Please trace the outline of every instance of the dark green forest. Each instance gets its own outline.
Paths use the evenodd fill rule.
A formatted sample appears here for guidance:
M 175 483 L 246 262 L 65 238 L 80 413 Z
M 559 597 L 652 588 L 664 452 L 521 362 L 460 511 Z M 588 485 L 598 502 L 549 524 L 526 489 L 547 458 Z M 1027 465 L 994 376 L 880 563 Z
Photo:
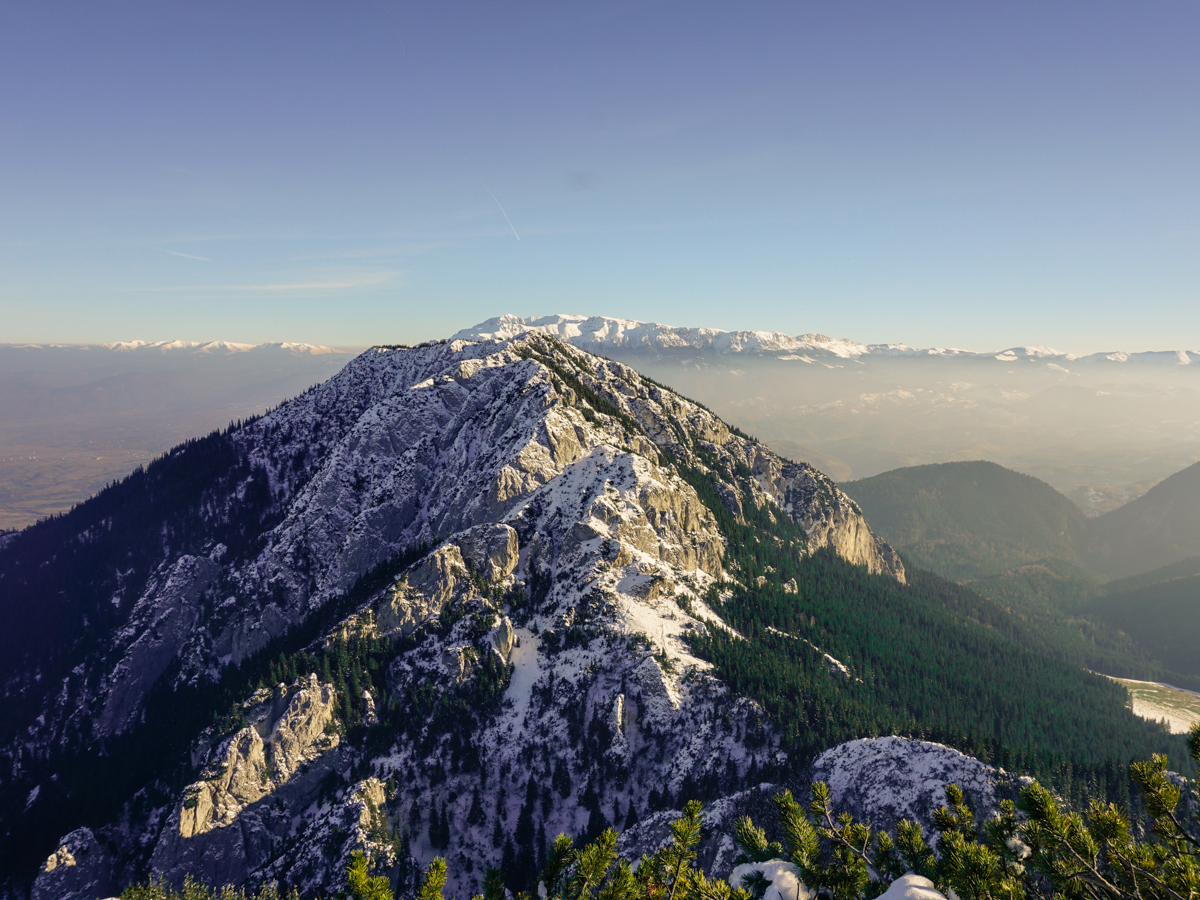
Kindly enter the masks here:
M 1145 496 L 1091 521 L 1064 496 L 1045 483 L 989 462 L 975 461 L 903 468 L 843 485 L 844 490 L 859 503 L 873 528 L 898 549 L 907 561 L 966 586 L 1004 606 L 1025 623 L 1036 644 L 1025 644 L 1067 663 L 1114 676 L 1166 682 L 1200 691 L 1200 655 L 1194 652 L 1200 632 L 1200 602 L 1195 602 L 1197 583 L 1180 580 L 1200 569 L 1194 558 L 1118 582 L 1104 584 L 1111 554 L 1131 541 L 1166 543 L 1143 556 L 1146 560 L 1181 554 L 1168 527 L 1156 538 L 1155 523 L 1172 522 L 1177 539 L 1187 543 L 1191 520 L 1175 507 L 1190 508 L 1195 474 L 1190 468 L 1168 480 L 1182 491 L 1180 498 L 1165 497 L 1162 483 Z
M 1163 751 L 1179 767 L 1190 764 L 1183 741 L 1127 711 L 1125 688 L 1057 657 L 1055 640 L 993 601 L 918 568 L 910 566 L 906 585 L 845 562 L 829 551 L 804 555 L 805 534 L 786 517 L 754 506 L 747 491 L 742 499 L 747 521 L 739 524 L 718 497 L 708 475 L 680 467 L 714 513 L 729 541 L 727 567 L 738 576 L 723 603 L 717 590 L 709 591 L 709 603 L 747 642 L 715 630 L 695 641 L 693 651 L 712 662 L 732 689 L 761 701 L 783 729 L 795 760 L 808 760 L 819 751 L 847 739 L 892 733 L 941 741 L 993 763 L 1047 779 L 1077 799 L 1094 794 L 1125 802 L 1123 771 L 1129 759 Z M 711 452 L 700 452 L 701 459 L 732 483 L 746 476 Z M 852 673 L 849 679 L 831 673 L 825 658 L 813 646 L 843 662 Z M 784 590 L 794 579 L 796 594 Z

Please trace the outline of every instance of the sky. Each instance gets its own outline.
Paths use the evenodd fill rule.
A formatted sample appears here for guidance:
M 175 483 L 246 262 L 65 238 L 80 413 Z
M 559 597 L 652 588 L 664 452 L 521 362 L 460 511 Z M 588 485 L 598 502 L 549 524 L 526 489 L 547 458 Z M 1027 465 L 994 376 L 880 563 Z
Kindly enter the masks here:
M 1072 352 L 1200 347 L 1200 2 L 1023 2 L 625 3 L 283 2 L 126 3 L 11 0 L 0 5 L 0 342 L 163 340 L 301 341 L 346 346 L 436 339 L 499 313 L 607 315 L 690 326 L 822 333 L 864 341 L 990 349 L 1030 343 Z

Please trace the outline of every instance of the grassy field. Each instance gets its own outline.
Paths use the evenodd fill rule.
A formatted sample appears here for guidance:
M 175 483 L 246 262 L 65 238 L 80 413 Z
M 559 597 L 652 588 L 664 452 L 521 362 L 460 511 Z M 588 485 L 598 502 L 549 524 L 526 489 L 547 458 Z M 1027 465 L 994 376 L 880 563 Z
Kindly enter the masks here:
M 1155 721 L 1166 720 L 1172 733 L 1186 733 L 1193 724 L 1200 722 L 1200 694 L 1176 688 L 1166 684 L 1117 678 L 1113 678 L 1129 690 L 1134 714 Z

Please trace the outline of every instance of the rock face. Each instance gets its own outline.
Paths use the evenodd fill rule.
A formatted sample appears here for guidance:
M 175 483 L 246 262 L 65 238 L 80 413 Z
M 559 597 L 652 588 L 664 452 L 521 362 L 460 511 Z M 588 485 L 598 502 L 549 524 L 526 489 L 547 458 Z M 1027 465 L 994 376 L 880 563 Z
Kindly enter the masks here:
M 237 883 L 275 857 L 281 840 L 286 834 L 291 818 L 278 816 L 281 808 L 313 793 L 320 778 L 328 774 L 336 764 L 339 738 L 334 730 L 336 698 L 331 685 L 321 685 L 315 676 L 288 686 L 280 684 L 272 691 L 263 689 L 249 699 L 244 710 L 251 723 L 212 749 L 204 779 L 189 785 L 161 832 L 151 858 L 151 869 L 165 873 L 178 883 L 189 872 L 214 884 Z M 323 761 L 310 773 L 304 769 L 317 759 Z
M 111 875 L 113 862 L 110 854 L 97 841 L 93 832 L 87 828 L 80 828 L 64 837 L 61 845 L 44 863 L 36 880 L 31 895 L 31 900 L 93 900 L 105 892 Z
M 338 744 L 338 735 L 327 731 L 334 723 L 335 699 L 332 686 L 319 684 L 314 674 L 307 683 L 297 682 L 289 687 L 279 684 L 270 699 L 262 699 L 249 711 L 263 717 L 228 738 L 213 754 L 217 774 L 188 788 L 179 812 L 179 834 L 186 839 L 233 823 L 243 808 L 262 799 L 286 782 L 305 764 Z
M 451 894 L 476 893 L 483 873 L 475 861 L 498 859 L 493 833 L 534 815 L 542 834 L 581 833 L 595 820 L 621 824 L 701 783 L 712 793 L 744 790 L 752 773 L 781 763 L 780 739 L 755 703 L 733 696 L 689 649 L 690 636 L 727 626 L 703 601 L 726 578 L 726 540 L 715 514 L 684 476 L 709 478 L 734 519 L 755 512 L 799 526 L 798 553 L 826 548 L 873 572 L 905 578 L 898 557 L 871 533 L 854 503 L 812 467 L 784 460 L 698 406 L 621 366 L 542 335 L 366 352 L 329 381 L 221 440 L 241 479 L 227 495 L 200 495 L 185 552 L 164 536 L 162 556 L 141 585 L 104 601 L 122 613 L 107 642 L 78 659 L 56 702 L 22 726 L 22 741 L 46 748 L 81 733 L 111 742 L 155 719 L 147 699 L 156 689 L 198 690 L 268 647 L 313 652 L 352 639 L 391 647 L 384 674 L 344 697 L 314 676 L 243 697 L 245 726 L 223 737 L 211 728 L 193 740 L 191 785 L 164 795 L 148 788 L 105 833 L 119 867 L 95 855 L 88 884 L 160 870 L 176 883 L 189 871 L 212 883 L 256 883 L 273 878 L 326 894 L 339 885 L 349 851 L 364 846 L 380 864 L 398 864 L 396 835 L 407 828 L 406 850 L 420 866 L 450 845 Z M 341 710 L 358 700 L 366 711 L 350 741 Z M 39 891 L 59 882 L 65 861 L 41 874 Z M 262 509 L 257 532 L 245 525 L 244 508 Z

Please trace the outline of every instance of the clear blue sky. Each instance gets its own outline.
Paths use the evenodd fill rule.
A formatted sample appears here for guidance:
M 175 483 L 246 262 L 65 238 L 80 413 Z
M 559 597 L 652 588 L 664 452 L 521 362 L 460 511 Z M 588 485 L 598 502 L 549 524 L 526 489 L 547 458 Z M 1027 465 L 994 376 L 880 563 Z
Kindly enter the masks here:
M 500 4 L 361 2 L 58 3 L 17 0 L 0 5 L 0 342 L 147 339 L 299 340 L 342 345 L 439 337 L 494 314 L 578 312 L 727 328 L 756 328 L 981 349 L 1033 342 L 1075 351 L 1200 347 L 1200 3 L 893 2 Z

